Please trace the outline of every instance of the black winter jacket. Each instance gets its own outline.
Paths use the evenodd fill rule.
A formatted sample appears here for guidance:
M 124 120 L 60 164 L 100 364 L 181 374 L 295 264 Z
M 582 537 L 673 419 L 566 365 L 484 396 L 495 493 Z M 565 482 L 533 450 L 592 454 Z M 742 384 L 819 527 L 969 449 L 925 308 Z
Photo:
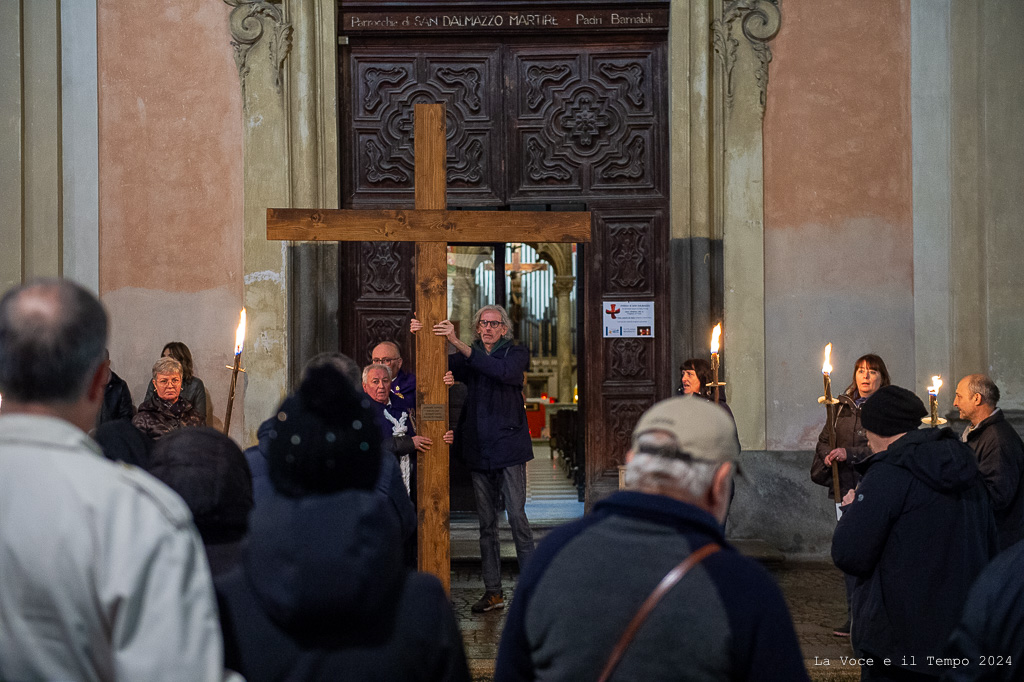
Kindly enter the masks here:
M 122 419 L 131 420 L 135 413 L 134 406 L 128 385 L 124 380 L 111 370 L 109 380 L 105 388 L 103 402 L 97 420 L 97 426 L 112 421 Z
M 190 402 L 197 413 L 202 417 L 204 426 L 206 424 L 207 414 L 207 404 L 205 384 L 197 377 L 193 376 L 192 378 L 182 383 L 180 397 L 184 398 Z M 147 391 L 143 402 L 147 401 L 156 396 L 155 388 L 151 380 L 147 386 Z
M 851 601 L 853 645 L 858 654 L 880 660 L 889 657 L 894 665 L 908 664 L 908 670 L 937 675 L 942 669 L 927 666 L 927 656 L 940 657 L 961 614 L 968 589 L 996 551 L 997 541 L 991 507 L 972 452 L 948 429 L 924 429 L 908 433 L 887 448 L 856 466 L 863 475 L 856 497 L 838 523 L 833 539 L 832 557 L 839 569 L 857 578 Z
M 525 463 L 534 457 L 524 404 L 523 389 L 524 375 L 530 364 L 529 351 L 523 347 L 504 341 L 495 346 L 489 355 L 478 340 L 472 347 L 472 353 L 468 358 L 457 352 L 449 355 L 449 366 L 456 381 L 464 382 L 468 389 L 468 394 L 456 428 L 453 452 L 464 460 L 471 470 L 490 471 Z
M 976 453 L 978 465 L 991 498 L 998 532 L 1000 550 L 1005 549 L 1024 539 L 1024 442 L 1005 418 L 1001 410 L 997 410 L 967 434 L 967 442 Z
M 445 591 L 435 576 L 407 571 L 402 564 L 402 550 L 397 523 L 385 508 L 386 501 L 372 491 L 347 490 L 336 494 L 289 498 L 275 495 L 255 508 L 250 518 L 250 534 L 240 567 L 216 580 L 225 646 L 225 666 L 241 673 L 249 682 L 278 681 L 392 680 L 415 681 L 451 680 L 468 682 L 469 676 L 461 636 Z
M 835 448 L 847 448 L 847 460 L 837 462 L 840 482 L 841 497 L 857 486 L 860 479 L 854 465 L 870 456 L 866 435 L 860 421 L 860 408 L 856 405 L 853 397 L 848 393 L 839 395 L 834 427 L 836 435 Z M 824 458 L 832 449 L 829 445 L 829 425 L 825 424 L 819 436 L 811 469 L 811 480 L 815 483 L 828 487 L 828 497 L 833 498 L 832 468 L 824 464 Z
M 950 641 L 946 656 L 967 660 L 967 665 L 948 672 L 943 680 L 964 681 L 1015 682 L 1021 678 L 1020 665 L 1024 658 L 1024 555 L 1024 542 L 1020 542 L 1002 553 L 988 565 L 971 588 L 962 617 Z

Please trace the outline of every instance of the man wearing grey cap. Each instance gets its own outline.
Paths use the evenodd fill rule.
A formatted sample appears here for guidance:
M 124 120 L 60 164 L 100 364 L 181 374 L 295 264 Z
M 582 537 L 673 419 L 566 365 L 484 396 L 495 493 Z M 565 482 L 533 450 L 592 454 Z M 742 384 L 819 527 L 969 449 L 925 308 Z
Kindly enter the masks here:
M 689 397 L 676 397 L 657 403 L 642 416 L 634 431 L 632 449 L 626 454 L 626 488 L 599 502 L 588 517 L 554 530 L 538 547 L 519 582 L 500 645 L 495 680 L 574 679 L 596 680 L 613 669 L 617 679 L 658 680 L 808 680 L 789 613 L 778 587 L 759 565 L 741 555 L 726 542 L 722 528 L 731 495 L 733 474 L 740 449 L 734 424 L 727 413 L 715 404 Z

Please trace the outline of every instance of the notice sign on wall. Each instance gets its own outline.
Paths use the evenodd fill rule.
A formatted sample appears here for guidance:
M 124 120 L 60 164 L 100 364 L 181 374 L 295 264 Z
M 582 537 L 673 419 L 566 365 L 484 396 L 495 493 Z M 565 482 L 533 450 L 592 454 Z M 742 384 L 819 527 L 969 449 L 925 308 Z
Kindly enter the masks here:
M 603 306 L 603 338 L 618 337 L 654 337 L 654 301 L 604 301 Z

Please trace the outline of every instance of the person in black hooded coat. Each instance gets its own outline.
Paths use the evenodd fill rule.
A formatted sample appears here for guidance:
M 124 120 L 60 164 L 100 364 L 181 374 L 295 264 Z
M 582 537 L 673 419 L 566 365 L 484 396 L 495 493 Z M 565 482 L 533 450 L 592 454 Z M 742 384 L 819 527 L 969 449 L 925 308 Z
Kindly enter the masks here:
M 461 637 L 446 593 L 437 577 L 405 570 L 402 561 L 402 545 L 397 519 L 389 512 L 386 499 L 374 491 L 380 468 L 380 433 L 373 416 L 343 376 L 331 366 L 310 370 L 298 391 L 281 405 L 269 441 L 267 461 L 273 492 L 251 513 L 249 538 L 240 567 L 216 580 L 225 644 L 225 665 L 251 682 L 317 680 L 446 680 L 468 682 L 469 678 Z
M 987 566 L 971 588 L 961 619 L 950 640 L 946 653 L 947 657 L 964 659 L 968 663 L 948 672 L 943 679 L 958 682 L 1015 682 L 1021 679 L 1020 665 L 1024 660 L 1024 540 L 1003 551 Z
M 226 572 L 237 564 L 247 530 L 248 516 L 253 506 L 252 477 L 246 460 L 238 445 L 229 437 L 213 428 L 206 426 L 174 431 L 155 443 L 148 471 L 179 494 L 192 512 L 194 522 L 201 536 L 213 577 Z
M 928 656 L 940 658 L 965 604 L 968 589 L 998 548 L 994 518 L 973 453 L 948 429 L 917 430 L 927 410 L 914 393 L 894 385 L 882 388 L 863 404 L 861 416 L 874 455 L 856 465 L 863 477 L 833 535 L 832 558 L 841 570 L 856 577 L 852 600 L 852 643 L 858 656 L 874 658 L 875 665 L 863 668 L 863 680 L 929 679 L 920 675 L 940 676 L 943 668 L 929 664 Z

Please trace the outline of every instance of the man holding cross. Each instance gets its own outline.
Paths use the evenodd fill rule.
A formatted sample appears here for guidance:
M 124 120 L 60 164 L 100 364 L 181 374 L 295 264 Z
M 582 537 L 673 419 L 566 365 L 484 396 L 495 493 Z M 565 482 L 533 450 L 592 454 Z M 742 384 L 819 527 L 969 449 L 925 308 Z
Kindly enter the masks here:
M 415 273 L 416 309 L 425 319 L 436 320 L 447 314 L 447 244 L 491 242 L 499 234 L 504 242 L 589 242 L 592 218 L 588 212 L 560 212 L 446 211 L 446 120 L 444 104 L 416 103 L 414 121 L 415 167 L 414 179 L 415 209 L 336 210 L 322 209 L 267 209 L 267 234 L 269 239 L 357 241 L 416 241 Z M 421 569 L 437 576 L 447 588 L 450 584 L 448 461 L 446 457 L 429 457 L 419 462 L 419 559 Z M 417 344 L 416 366 L 422 380 L 416 390 L 420 433 L 433 439 L 435 447 L 443 448 L 448 397 L 443 383 L 429 379 L 440 375 L 445 357 L 441 338 L 424 338 Z
M 480 527 L 480 545 L 485 594 L 471 609 L 475 612 L 483 612 L 504 607 L 501 583 L 498 520 L 503 508 L 507 512 L 521 571 L 534 551 L 534 542 L 525 510 L 526 484 L 526 464 L 533 456 L 522 391 L 524 375 L 529 366 L 529 352 L 523 347 L 512 343 L 511 323 L 507 313 L 501 306 L 487 305 L 476 311 L 473 327 L 476 339 L 471 347 L 459 339 L 450 319 L 433 325 L 433 333 L 449 340 L 449 370 L 443 379 L 450 387 L 457 379 L 469 388 L 465 406 L 460 416 L 453 447 L 470 468 Z M 414 332 L 422 328 L 422 324 L 414 318 L 409 328 Z

